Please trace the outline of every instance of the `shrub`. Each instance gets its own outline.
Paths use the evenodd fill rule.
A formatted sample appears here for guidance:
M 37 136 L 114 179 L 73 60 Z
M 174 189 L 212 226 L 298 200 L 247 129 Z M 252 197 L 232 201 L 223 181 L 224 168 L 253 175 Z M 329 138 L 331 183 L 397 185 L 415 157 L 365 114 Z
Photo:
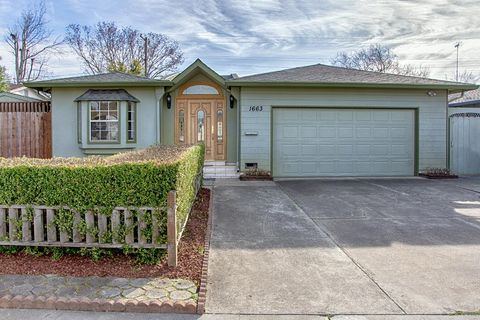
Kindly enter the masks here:
M 90 210 L 110 215 L 114 207 L 127 207 L 131 208 L 144 207 L 164 208 L 168 192 L 172 190 L 177 190 L 177 215 L 178 227 L 182 226 L 195 199 L 195 183 L 203 168 L 204 150 L 203 144 L 194 146 L 153 146 L 146 149 L 123 153 L 108 157 L 64 158 L 43 159 L 17 158 L 10 159 L 0 158 L 0 205 L 23 205 L 30 206 L 37 205 L 67 207 L 80 212 Z M 59 228 L 70 232 L 73 226 L 73 216 L 71 210 L 60 210 L 56 222 Z M 159 222 L 166 223 L 166 212 L 161 209 Z M 166 227 L 159 227 L 164 233 L 160 238 L 166 238 Z M 105 237 L 111 239 L 111 234 Z

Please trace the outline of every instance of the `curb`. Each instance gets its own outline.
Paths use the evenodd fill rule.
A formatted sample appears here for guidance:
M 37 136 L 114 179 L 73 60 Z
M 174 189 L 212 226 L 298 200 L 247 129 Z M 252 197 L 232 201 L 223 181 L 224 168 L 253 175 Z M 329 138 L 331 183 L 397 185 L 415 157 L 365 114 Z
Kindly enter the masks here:
M 213 216 L 214 212 L 213 207 L 213 186 L 208 188 L 210 190 L 209 209 L 209 213 L 205 238 L 204 255 L 202 265 L 202 270 L 199 289 L 197 305 L 197 314 L 205 314 L 206 295 L 207 289 L 208 265 L 209 259 L 210 241 L 211 237 Z
M 197 307 L 196 303 L 192 302 L 177 301 L 175 302 L 169 301 L 161 302 L 157 300 L 150 300 L 140 301 L 125 299 L 110 300 L 100 299 L 78 298 L 71 298 L 35 296 L 21 296 L 19 295 L 15 296 L 7 295 L 0 298 L 0 308 L 23 309 L 43 309 L 60 310 L 83 311 L 112 312 L 127 312 L 150 313 L 184 313 L 195 314 Z

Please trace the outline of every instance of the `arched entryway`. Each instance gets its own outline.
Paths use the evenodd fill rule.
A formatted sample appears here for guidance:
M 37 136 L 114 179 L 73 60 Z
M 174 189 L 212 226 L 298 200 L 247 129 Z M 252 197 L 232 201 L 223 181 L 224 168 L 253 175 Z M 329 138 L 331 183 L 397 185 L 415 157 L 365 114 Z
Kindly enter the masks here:
M 175 144 L 193 144 L 201 142 L 205 143 L 205 160 L 226 160 L 226 114 L 225 110 L 226 102 L 222 88 L 215 83 L 211 82 L 188 82 L 179 87 L 178 95 L 175 102 Z

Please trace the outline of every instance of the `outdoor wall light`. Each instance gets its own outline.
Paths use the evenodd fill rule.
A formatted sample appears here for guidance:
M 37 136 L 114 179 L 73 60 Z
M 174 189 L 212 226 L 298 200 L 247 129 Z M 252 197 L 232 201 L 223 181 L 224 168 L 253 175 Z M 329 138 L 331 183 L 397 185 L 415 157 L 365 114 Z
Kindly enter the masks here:
M 230 108 L 233 109 L 234 107 L 234 100 L 235 100 L 232 94 L 231 96 L 230 94 L 229 98 Z
M 431 90 L 427 92 L 427 95 L 431 97 L 433 97 L 437 95 L 437 92 Z
M 167 108 L 170 109 L 171 109 L 172 103 L 172 99 L 170 94 L 168 92 L 166 96 Z

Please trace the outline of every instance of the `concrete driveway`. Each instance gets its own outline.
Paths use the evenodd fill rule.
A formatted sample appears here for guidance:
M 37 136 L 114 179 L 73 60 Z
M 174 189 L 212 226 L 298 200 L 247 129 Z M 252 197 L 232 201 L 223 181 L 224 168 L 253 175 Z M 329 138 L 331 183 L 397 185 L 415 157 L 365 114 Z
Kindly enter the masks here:
M 361 179 L 284 181 L 272 183 L 222 181 L 216 184 L 214 195 L 214 222 L 211 246 L 207 298 L 207 313 L 262 314 L 439 314 L 480 311 L 480 178 L 435 181 L 416 178 L 406 179 Z

